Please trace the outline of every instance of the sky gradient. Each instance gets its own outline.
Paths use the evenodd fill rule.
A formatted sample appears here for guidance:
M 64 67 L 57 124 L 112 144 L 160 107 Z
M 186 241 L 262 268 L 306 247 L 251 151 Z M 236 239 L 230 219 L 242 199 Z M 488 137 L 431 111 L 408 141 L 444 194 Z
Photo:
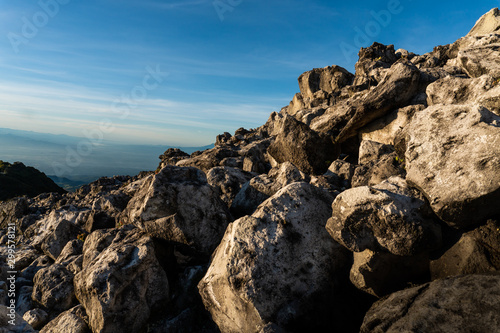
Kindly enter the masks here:
M 111 129 L 102 132 L 106 139 L 127 143 L 193 146 L 211 144 L 217 134 L 243 127 L 249 128 L 258 127 L 266 121 L 270 113 L 288 104 L 298 90 L 297 77 L 303 72 L 314 68 L 337 64 L 353 72 L 357 50 L 376 41 L 421 54 L 431 51 L 433 46 L 450 43 L 467 33 L 482 14 L 499 5 L 499 1 L 419 1 L 403 0 L 342 2 L 311 0 L 307 1 L 287 0 L 187 0 L 183 1 L 119 0 L 94 1 L 60 0 L 22 1 L 0 0 L 0 127 L 83 137 L 86 133 L 99 131 L 101 121 L 112 125 Z

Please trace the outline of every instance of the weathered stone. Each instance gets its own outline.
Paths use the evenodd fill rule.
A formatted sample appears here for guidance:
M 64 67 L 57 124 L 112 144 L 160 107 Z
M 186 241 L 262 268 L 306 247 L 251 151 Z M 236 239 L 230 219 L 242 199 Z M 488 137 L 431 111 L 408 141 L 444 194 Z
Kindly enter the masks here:
M 253 215 L 244 217 L 230 224 L 222 241 L 215 253 L 209 270 L 198 286 L 204 302 L 222 332 L 252 332 L 257 331 L 271 321 L 284 328 L 295 331 L 307 328 L 311 330 L 325 328 L 324 314 L 332 315 L 331 311 L 334 307 L 336 285 L 342 277 L 350 261 L 348 253 L 328 236 L 323 226 L 331 213 L 330 208 L 332 197 L 326 192 L 306 183 L 292 183 L 282 189 L 258 208 Z M 336 326 L 329 321 L 330 328 Z
M 37 308 L 36 309 L 30 310 L 24 313 L 23 318 L 30 326 L 37 330 L 43 327 L 47 322 L 49 317 L 47 313 L 44 310 Z
M 33 279 L 35 275 L 40 269 L 48 267 L 53 264 L 53 260 L 48 256 L 44 255 L 41 255 L 36 259 L 27 267 L 21 271 L 20 277 L 22 277 L 28 280 L 33 280 Z
M 115 227 L 116 222 L 114 218 L 108 215 L 108 213 L 104 211 L 93 211 L 90 215 L 85 225 L 84 229 L 89 233 L 90 233 L 98 229 L 104 229 L 111 228 Z
M 359 187 L 350 189 L 338 195 L 332 205 L 333 213 L 326 226 L 327 230 L 334 239 L 352 251 L 359 252 L 369 249 L 373 251 L 383 250 L 396 255 L 409 256 L 432 250 L 439 246 L 441 241 L 441 231 L 439 225 L 430 219 L 426 211 L 427 205 L 424 200 L 408 187 L 406 181 L 398 177 L 393 177 L 374 187 Z
M 500 31 L 500 12 L 498 8 L 492 8 L 489 12 L 485 14 L 479 19 L 471 30 L 467 35 L 468 36 L 482 35 L 489 34 Z
M 17 287 L 16 294 L 17 299 L 16 302 L 16 312 L 23 316 L 25 313 L 33 308 L 32 294 L 34 288 L 30 285 L 22 285 L 22 279 L 17 278 L 16 283 Z
M 487 218 L 500 213 L 500 207 L 498 203 L 500 199 L 500 147 L 500 118 L 483 107 L 475 105 L 435 105 L 415 115 L 408 129 L 406 159 L 407 181 L 421 190 L 428 199 L 435 213 L 451 226 L 462 227 L 476 225 Z
M 152 239 L 136 229 L 122 228 L 114 232 L 97 231 L 90 235 L 84 245 L 84 254 L 83 269 L 75 277 L 74 282 L 76 296 L 84 307 L 89 317 L 89 324 L 94 332 L 137 332 L 144 328 L 152 310 L 168 297 L 169 287 L 167 278 L 156 257 Z
M 221 199 L 230 207 L 234 199 L 244 184 L 256 175 L 241 170 L 241 169 L 226 167 L 216 167 L 207 172 L 207 180 L 210 185 L 214 188 Z
M 500 222 L 491 220 L 487 224 L 464 234 L 457 243 L 439 258 L 431 262 L 430 268 L 433 280 L 457 275 L 468 274 L 486 273 L 496 271 L 500 271 Z
M 151 236 L 187 245 L 207 255 L 211 254 L 219 243 L 227 225 L 232 219 L 228 209 L 209 185 L 203 172 L 195 168 L 167 166 L 157 174 L 149 178 L 131 200 L 122 215 L 123 223 L 131 223 L 146 231 Z
M 76 238 L 83 231 L 79 227 L 72 223 L 66 220 L 62 220 L 56 225 L 54 229 L 44 240 L 41 246 L 43 252 L 54 260 L 56 260 L 59 255 L 68 242 Z
M 343 160 L 334 160 L 325 175 L 329 176 L 328 175 L 332 174 L 337 175 L 340 179 L 342 183 L 342 187 L 347 188 L 351 187 L 351 181 L 353 177 L 356 167 L 352 164 Z
M 280 122 L 280 130 L 274 142 L 269 146 L 268 153 L 279 163 L 289 162 L 293 164 L 301 171 L 308 174 L 321 174 L 325 172 L 330 164 L 326 162 L 334 160 L 338 157 L 338 148 L 332 143 L 330 138 L 312 130 L 305 124 L 290 116 L 285 115 Z
M 397 59 L 393 45 L 388 45 L 388 46 L 378 43 L 373 43 L 372 45 L 366 48 L 362 48 L 359 52 L 359 59 L 355 66 L 356 74 L 353 86 L 361 86 L 364 88 L 371 86 L 376 86 L 383 78 L 386 71 Z
M 91 331 L 88 326 L 86 322 L 88 319 L 85 310 L 82 305 L 78 305 L 62 313 L 57 317 L 48 323 L 39 333 L 58 333 L 62 332 L 67 333 L 90 333 Z
M 373 186 L 379 184 L 383 181 L 388 179 L 394 176 L 405 177 L 406 173 L 404 169 L 404 161 L 399 158 L 396 153 L 392 153 L 388 154 L 382 155 L 380 159 L 371 161 L 357 167 L 356 168 L 351 181 L 351 187 L 368 186 Z
M 46 268 L 43 268 L 36 273 L 33 280 L 34 284 L 32 299 L 50 310 L 59 311 L 64 311 L 69 309 L 76 304 L 73 283 L 73 279 L 74 275 L 62 265 L 58 264 L 54 264 Z
M 383 155 L 389 154 L 394 151 L 394 147 L 391 145 L 387 145 L 377 142 L 373 141 L 363 140 L 360 145 L 359 152 L 359 158 L 358 163 L 362 165 L 372 161 L 380 160 Z
M 393 292 L 403 289 L 412 283 L 421 282 L 425 282 L 429 275 L 429 259 L 426 253 L 413 256 L 397 256 L 390 253 L 375 252 L 368 249 L 361 252 L 354 252 L 354 262 L 350 274 L 351 281 L 357 288 L 375 296 L 381 297 Z
M 83 249 L 83 241 L 78 239 L 74 239 L 66 244 L 66 245 L 63 249 L 55 262 L 56 264 L 60 264 L 64 266 L 74 274 L 76 274 L 80 271 L 82 267 L 83 257 L 82 253 Z
M 298 78 L 299 86 L 302 95 L 307 98 L 314 98 L 314 93 L 315 93 L 321 90 L 328 93 L 336 92 L 347 85 L 351 84 L 354 77 L 354 75 L 350 73 L 345 69 L 339 66 L 334 65 L 323 68 L 316 68 L 310 71 L 304 73 Z
M 367 313 L 360 331 L 362 333 L 387 332 L 387 333 L 404 332 L 454 333 L 459 332 L 498 332 L 500 320 L 500 275 L 467 275 L 458 277 L 435 281 L 424 285 L 397 292 L 375 303 Z

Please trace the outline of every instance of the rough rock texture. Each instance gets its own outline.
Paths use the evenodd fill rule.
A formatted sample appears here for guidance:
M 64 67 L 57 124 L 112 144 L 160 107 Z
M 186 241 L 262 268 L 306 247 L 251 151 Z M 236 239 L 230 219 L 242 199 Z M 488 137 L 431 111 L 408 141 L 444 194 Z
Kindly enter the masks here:
M 168 297 L 169 290 L 167 277 L 157 260 L 152 239 L 137 229 L 123 228 L 116 232 L 95 232 L 89 236 L 84 245 L 83 270 L 75 276 L 74 282 L 76 296 L 87 312 L 90 326 L 94 332 L 137 332 L 145 327 L 152 310 Z
M 280 129 L 275 141 L 269 147 L 268 152 L 278 163 L 289 162 L 293 164 L 300 170 L 309 174 L 320 174 L 325 172 L 329 165 L 324 162 L 328 160 L 333 161 L 338 157 L 338 150 L 329 137 L 323 135 L 312 130 L 305 124 L 292 117 L 285 115 L 280 121 Z
M 459 241 L 439 258 L 431 262 L 430 268 L 433 280 L 435 279 L 464 274 L 469 274 L 486 273 L 496 271 L 500 271 L 500 222 L 491 220 L 487 224 L 467 233 L 463 234 Z
M 467 35 L 468 36 L 480 35 L 489 34 L 494 32 L 498 32 L 500 29 L 500 12 L 498 8 L 494 8 L 484 15 L 477 21 L 475 25 Z
M 207 182 L 205 175 L 198 169 L 190 167 L 184 167 L 167 166 L 154 176 L 150 176 L 130 201 L 121 218 L 124 222 L 133 224 L 144 230 L 152 236 L 191 246 L 202 253 L 210 254 L 219 243 L 227 225 L 232 219 L 227 207 L 220 199 Z
M 335 307 L 335 297 L 331 293 L 335 291 L 337 284 L 349 262 L 349 257 L 345 250 L 330 238 L 324 229 L 324 225 L 331 212 L 330 203 L 333 198 L 326 192 L 306 183 L 294 183 L 282 189 L 258 208 L 252 216 L 244 217 L 230 224 L 222 241 L 214 254 L 210 268 L 198 286 L 204 302 L 222 332 L 255 332 L 270 322 L 291 331 L 299 331 L 306 328 L 313 329 L 322 327 L 323 323 L 313 320 L 322 314 L 336 315 L 332 311 Z
M 226 203 L 229 208 L 238 193 L 241 189 L 243 185 L 256 175 L 251 173 L 249 173 L 237 168 L 225 167 L 215 167 L 210 170 L 207 174 L 207 180 L 209 184 L 213 187 L 221 199 Z
M 406 181 L 398 177 L 394 177 L 374 187 L 359 187 L 348 190 L 340 194 L 332 204 L 332 216 L 325 227 L 333 238 L 352 251 L 359 252 L 369 249 L 373 251 L 383 251 L 402 256 L 409 256 L 435 249 L 441 243 L 441 231 L 439 225 L 428 218 L 426 202 L 407 186 Z
M 499 332 L 500 323 L 500 275 L 469 275 L 435 281 L 431 283 L 397 292 L 375 303 L 366 315 L 360 333 L 386 332 L 388 333 L 399 332 L 453 333 L 458 332 Z
M 434 105 L 416 114 L 409 127 L 408 132 L 406 158 L 407 179 L 409 183 L 419 188 L 428 199 L 433 210 L 442 220 L 453 226 L 460 227 L 475 225 L 489 217 L 500 214 L 500 207 L 498 203 L 500 199 L 500 147 L 500 117 L 495 115 L 485 108 L 477 105 Z
M 429 273 L 429 263 L 428 254 L 425 253 L 414 256 L 397 256 L 390 253 L 375 252 L 368 249 L 361 252 L 354 252 L 354 262 L 350 274 L 350 280 L 358 289 L 378 297 L 381 297 L 393 292 L 403 289 L 410 284 L 427 280 Z
M 37 272 L 34 278 L 34 285 L 32 298 L 41 305 L 52 310 L 60 311 L 64 311 L 74 306 L 76 301 L 74 292 L 73 281 L 74 275 L 62 265 L 58 264 L 54 264 Z
M 25 320 L 29 325 L 35 329 L 39 329 L 44 326 L 47 322 L 48 318 L 48 314 L 43 310 L 38 308 L 36 309 L 30 310 L 26 312 L 23 316 L 23 320 Z
M 62 313 L 57 317 L 48 323 L 39 333 L 58 333 L 62 332 L 69 333 L 90 333 L 91 331 L 86 322 L 88 319 L 84 308 L 80 305 L 78 305 L 69 310 Z

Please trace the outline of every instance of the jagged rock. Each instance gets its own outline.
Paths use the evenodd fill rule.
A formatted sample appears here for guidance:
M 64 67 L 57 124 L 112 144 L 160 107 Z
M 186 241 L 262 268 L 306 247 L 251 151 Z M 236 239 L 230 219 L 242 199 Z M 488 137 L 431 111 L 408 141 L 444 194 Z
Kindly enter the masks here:
M 354 175 L 356 167 L 352 164 L 343 160 L 336 160 L 330 165 L 326 174 L 327 176 L 332 174 L 337 175 L 340 179 L 342 187 L 347 188 L 351 188 L 351 181 Z
M 6 230 L 9 224 L 15 224 L 17 227 L 17 232 L 21 231 L 19 227 L 18 219 L 22 217 L 27 213 L 28 209 L 27 199 L 24 197 L 19 197 L 21 198 L 16 198 L 3 202 L 0 201 L 0 228 Z
M 335 316 L 335 290 L 349 263 L 349 255 L 335 242 L 329 237 L 324 228 L 325 223 L 330 214 L 330 204 L 333 198 L 326 192 L 304 182 L 289 185 L 282 189 L 257 209 L 252 216 L 246 216 L 230 224 L 221 243 L 214 254 L 210 268 L 198 286 L 205 305 L 222 332 L 256 332 L 271 321 L 283 328 L 293 331 L 321 329 L 325 327 L 324 316 Z M 334 324 L 328 319 L 328 325 L 330 329 L 343 323 Z
M 54 264 L 60 264 L 66 267 L 70 271 L 74 274 L 76 274 L 82 269 L 83 255 L 82 256 L 83 248 L 83 241 L 78 239 L 74 239 L 66 244 L 66 245 L 63 249 Z
M 43 327 L 47 322 L 49 317 L 47 313 L 44 310 L 37 308 L 36 309 L 30 310 L 24 313 L 23 318 L 31 327 L 37 330 Z
M 375 296 L 381 297 L 393 292 L 403 289 L 411 283 L 422 282 L 428 281 L 429 269 L 429 257 L 427 253 L 420 254 L 415 256 L 397 256 L 390 253 L 375 252 L 368 249 L 361 252 L 354 252 L 354 262 L 350 274 L 350 280 L 357 288 Z
M 301 171 L 290 162 L 285 162 L 276 167 L 271 170 L 268 175 L 260 175 L 251 179 L 250 181 L 244 184 L 236 196 L 231 206 L 231 211 L 235 217 L 240 217 L 246 215 L 251 215 L 259 205 L 282 188 L 294 182 L 304 181 L 308 181 L 309 177 Z
M 347 85 L 351 84 L 354 77 L 354 75 L 350 73 L 345 69 L 339 66 L 334 65 L 323 68 L 316 68 L 310 71 L 305 72 L 298 78 L 299 86 L 302 95 L 307 98 L 313 98 L 313 94 L 321 90 L 328 93 L 333 93 L 338 91 Z
M 0 304 L 0 333 L 36 333 L 36 331 L 17 313 L 15 311 L 10 309 L 6 306 Z
M 88 320 L 85 310 L 82 305 L 78 305 L 62 313 L 57 317 L 48 323 L 39 333 L 58 333 L 62 332 L 69 333 L 90 333 L 91 331 L 86 323 Z
M 75 277 L 74 282 L 76 296 L 84 307 L 89 317 L 89 324 L 94 332 L 137 332 L 144 328 L 151 313 L 158 304 L 167 299 L 169 292 L 169 286 L 167 278 L 156 257 L 152 239 L 137 229 L 123 228 L 113 231 L 97 231 L 89 235 L 84 245 L 84 252 L 83 269 Z
M 362 165 L 374 161 L 380 160 L 383 155 L 389 154 L 394 151 L 394 147 L 391 145 L 387 145 L 377 142 L 373 141 L 363 140 L 360 145 L 359 152 L 358 163 Z
M 429 106 L 440 104 L 453 104 L 476 103 L 485 107 L 500 116 L 500 87 L 493 77 L 488 75 L 484 75 L 478 78 L 466 79 L 467 78 L 448 77 L 430 84 L 427 88 L 427 101 Z
M 28 266 L 21 271 L 20 277 L 22 277 L 28 280 L 33 280 L 34 277 L 37 272 L 43 268 L 49 267 L 49 266 L 53 264 L 53 260 L 48 256 L 46 255 L 42 255 L 37 258 Z
M 479 19 L 471 30 L 466 36 L 482 35 L 497 32 L 500 30 L 500 12 L 498 8 L 494 8 L 485 14 Z
M 391 111 L 406 105 L 416 95 L 419 85 L 420 72 L 411 62 L 400 60 L 387 69 L 387 73 L 381 81 L 376 87 L 361 95 L 355 95 L 346 101 L 328 108 L 324 115 L 316 118 L 311 122 L 311 128 L 316 131 L 324 133 L 332 133 L 335 142 L 341 143 L 356 135 L 358 130 L 378 118 L 382 117 Z
M 376 86 L 383 78 L 386 69 L 390 68 L 391 66 L 397 59 L 394 49 L 394 45 L 390 45 L 386 46 L 375 42 L 370 47 L 362 48 L 359 52 L 359 59 L 355 66 L 356 74 L 353 84 L 355 86 Z
M 373 122 L 362 128 L 359 132 L 360 140 L 366 140 L 373 141 L 388 145 L 395 145 L 398 134 L 406 128 L 410 122 L 414 114 L 424 109 L 424 105 L 411 105 L 393 111 L 385 116 Z
M 397 292 L 375 303 L 367 313 L 360 331 L 361 333 L 384 332 L 436 332 L 445 333 L 468 332 L 498 332 L 500 317 L 500 275 L 467 275 L 458 277 L 435 281 L 427 284 Z
M 215 249 L 223 235 L 227 225 L 232 219 L 228 209 L 208 183 L 204 173 L 197 168 L 185 167 L 167 166 L 157 174 L 149 177 L 142 187 L 131 200 L 122 215 L 122 220 L 126 223 L 134 224 L 152 236 L 190 246 L 204 254 L 209 255 Z
M 485 34 L 487 35 L 475 36 L 468 36 L 464 37 L 455 43 L 458 48 L 457 62 L 464 72 L 470 77 L 476 78 L 481 76 L 487 74 L 495 78 L 500 77 L 500 62 L 498 59 L 500 52 L 498 48 L 500 45 L 500 35 L 496 34 Z
M 190 158 L 181 160 L 175 164 L 180 167 L 195 167 L 200 169 L 205 172 L 207 172 L 211 169 L 217 166 L 229 166 L 242 168 L 243 164 L 243 159 L 238 153 L 237 149 L 225 146 L 220 146 L 205 151 L 199 155 L 192 154 Z M 226 165 L 229 163 L 223 163 L 221 162 L 228 159 L 226 158 L 238 158 L 237 165 Z
M 373 251 L 383 251 L 402 256 L 410 256 L 435 249 L 440 246 L 441 238 L 440 226 L 430 219 L 427 212 L 427 205 L 423 198 L 409 188 L 405 180 L 398 177 L 393 177 L 374 187 L 365 186 L 350 189 L 338 195 L 332 205 L 333 213 L 326 226 L 327 230 L 333 238 L 351 251 L 360 252 L 369 249 Z
M 164 154 L 160 155 L 159 158 L 161 161 L 158 167 L 158 170 L 160 170 L 166 166 L 169 165 L 176 165 L 176 163 L 182 160 L 190 157 L 191 156 L 180 149 L 176 148 L 170 148 L 166 150 Z
M 405 177 L 406 173 L 404 169 L 404 161 L 400 160 L 396 153 L 393 153 L 382 155 L 380 159 L 370 161 L 363 165 L 357 166 L 351 181 L 351 187 L 368 186 L 373 186 L 379 184 L 383 181 L 388 179 L 394 176 Z
M 463 234 L 458 242 L 438 259 L 431 262 L 430 268 L 433 279 L 437 279 L 452 276 L 466 274 L 488 273 L 494 271 L 500 271 L 500 222 L 491 220 L 487 224 L 467 233 Z
M 290 116 L 285 115 L 280 121 L 280 130 L 275 140 L 268 148 L 268 153 L 279 163 L 289 162 L 293 164 L 301 171 L 308 174 L 321 174 L 325 172 L 330 164 L 326 162 L 334 160 L 338 157 L 338 148 L 332 143 L 330 138 L 312 130 L 305 124 Z
M 67 269 L 62 265 L 58 264 L 54 264 L 48 267 L 40 269 L 35 275 L 33 280 L 34 284 L 32 296 L 32 299 L 43 306 L 51 310 L 58 311 L 64 311 L 69 309 L 74 306 L 76 302 L 73 284 L 73 280 L 74 274 Z
M 240 190 L 243 185 L 256 175 L 241 170 L 241 169 L 226 167 L 216 167 L 207 172 L 207 180 L 209 184 L 213 187 L 218 195 L 229 207 Z
M 408 129 L 406 159 L 407 181 L 421 190 L 428 199 L 434 212 L 444 221 L 452 226 L 463 227 L 475 225 L 489 217 L 500 213 L 498 203 L 500 199 L 500 133 L 500 118 L 483 107 L 476 105 L 434 105 L 415 115 Z
M 43 252 L 54 260 L 56 260 L 59 255 L 68 242 L 76 238 L 80 234 L 82 233 L 82 229 L 81 229 L 73 223 L 66 220 L 61 220 L 54 228 L 54 229 L 43 241 L 41 248 Z

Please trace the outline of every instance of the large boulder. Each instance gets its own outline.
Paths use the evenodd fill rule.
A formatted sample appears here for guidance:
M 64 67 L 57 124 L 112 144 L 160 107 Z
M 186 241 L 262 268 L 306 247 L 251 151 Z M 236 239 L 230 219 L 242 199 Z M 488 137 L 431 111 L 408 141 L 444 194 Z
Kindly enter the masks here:
M 351 260 L 349 254 L 338 244 L 330 238 L 323 226 L 331 213 L 330 205 L 333 198 L 328 192 L 303 182 L 299 182 L 286 186 L 259 207 L 253 215 L 244 217 L 230 224 L 221 243 L 214 254 L 209 270 L 199 284 L 199 289 L 205 305 L 222 332 L 256 332 L 271 323 L 289 331 L 317 330 L 341 328 L 348 323 L 331 319 L 338 316 L 339 301 L 336 297 L 339 280 L 347 276 L 347 270 Z
M 219 243 L 228 224 L 232 219 L 227 207 L 208 183 L 205 174 L 198 169 L 190 167 L 167 166 L 158 173 L 149 177 L 131 200 L 121 216 L 123 223 L 131 223 L 146 231 L 151 236 L 190 246 L 206 255 L 210 255 Z
M 397 177 L 392 177 L 378 185 L 371 187 L 366 186 L 349 189 L 338 195 L 332 205 L 332 216 L 328 221 L 326 228 L 332 237 L 351 251 L 361 252 L 367 249 L 374 251 L 382 251 L 401 256 L 410 256 L 433 250 L 441 244 L 441 227 L 430 218 L 426 202 L 417 192 L 410 189 L 404 179 Z
M 492 8 L 489 12 L 485 14 L 479 19 L 471 30 L 467 35 L 468 36 L 482 35 L 497 32 L 500 30 L 500 12 L 498 8 Z
M 430 268 L 433 279 L 443 278 L 456 275 L 469 274 L 486 273 L 496 271 L 500 271 L 500 221 L 489 220 L 487 224 L 467 233 L 463 234 L 459 241 L 454 245 L 439 258 L 431 262 Z
M 237 168 L 225 167 L 216 167 L 211 169 L 207 174 L 207 180 L 210 185 L 214 188 L 216 192 L 222 200 L 222 201 L 226 203 L 228 207 L 230 206 L 243 185 L 256 175 Z
M 33 300 L 45 307 L 51 310 L 60 312 L 71 308 L 76 302 L 73 283 L 74 274 L 68 270 L 62 265 L 58 264 L 54 264 L 46 268 L 43 268 L 36 273 L 33 280 L 34 284 L 32 296 Z
M 500 275 L 468 275 L 436 281 L 427 284 L 397 292 L 375 303 L 367 313 L 360 331 L 362 333 L 385 332 L 389 333 L 404 332 L 454 333 L 459 332 L 498 332 L 500 323 Z
M 416 113 L 408 129 L 406 159 L 407 181 L 421 190 L 429 201 L 433 210 L 442 220 L 455 227 L 464 227 L 476 225 L 490 216 L 494 216 L 500 213 L 500 207 L 498 203 L 500 199 L 500 147 L 500 118 L 485 108 L 477 105 L 435 105 Z
M 332 161 L 338 157 L 338 148 L 334 145 L 329 137 L 314 131 L 305 124 L 286 114 L 279 122 L 280 130 L 274 142 L 269 146 L 268 153 L 279 163 L 289 162 L 293 164 L 300 170 L 308 174 L 321 174 L 325 172 Z
M 110 231 L 97 231 L 88 236 L 84 245 L 84 252 L 83 269 L 74 277 L 74 283 L 76 296 L 85 309 L 93 332 L 137 332 L 144 328 L 152 312 L 162 301 L 166 300 L 169 294 L 169 286 L 166 274 L 156 258 L 153 240 L 138 229 L 132 229 L 124 227 L 118 230 Z
M 299 76 L 298 80 L 301 93 L 305 98 L 314 98 L 314 93 L 315 93 L 321 90 L 328 93 L 333 93 L 352 83 L 354 76 L 345 69 L 339 66 L 334 65 L 323 68 L 316 68 L 310 71 L 308 71 Z

